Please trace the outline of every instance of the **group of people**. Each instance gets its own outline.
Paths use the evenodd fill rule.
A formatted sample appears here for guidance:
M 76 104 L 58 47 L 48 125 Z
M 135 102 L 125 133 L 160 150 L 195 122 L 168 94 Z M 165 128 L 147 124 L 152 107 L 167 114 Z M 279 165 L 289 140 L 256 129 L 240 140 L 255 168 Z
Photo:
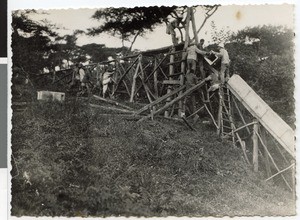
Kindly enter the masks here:
M 224 43 L 218 44 L 218 52 L 213 51 L 207 52 L 205 51 L 203 46 L 204 44 L 204 39 L 201 39 L 198 46 L 194 43 L 190 44 L 187 49 L 187 67 L 186 81 L 188 86 L 194 84 L 195 80 L 197 79 L 195 75 L 197 63 L 199 64 L 199 67 L 201 79 L 212 80 L 212 85 L 209 91 L 213 91 L 219 87 L 221 81 L 223 85 L 225 81 L 225 77 L 229 75 L 229 67 L 230 61 L 229 56 L 227 51 L 224 47 Z M 167 26 L 166 33 L 171 35 L 173 44 L 175 47 L 178 43 L 178 39 L 176 36 L 176 29 L 178 29 L 181 35 L 181 41 L 183 41 L 183 37 L 182 34 L 181 29 L 185 27 L 186 22 L 183 18 L 183 14 L 179 14 L 176 18 L 169 22 L 167 22 Z M 204 61 L 204 56 L 213 54 L 221 59 L 221 66 L 219 74 L 212 73 L 210 76 L 206 77 L 204 70 L 203 61 Z M 198 53 L 201 56 L 197 56 Z
M 211 80 L 212 80 L 212 85 L 209 90 L 209 91 L 213 91 L 217 89 L 219 87 L 220 83 L 223 84 L 225 83 L 225 78 L 230 76 L 229 75 L 229 68 L 230 62 L 229 55 L 227 51 L 224 47 L 224 43 L 222 43 L 218 44 L 218 52 L 214 51 L 210 51 L 210 52 L 205 51 L 203 47 L 204 43 L 204 39 L 200 40 L 199 48 L 197 47 L 195 43 L 191 43 L 188 47 L 186 51 L 187 55 L 186 63 L 187 61 L 186 83 L 188 87 L 189 87 L 195 84 L 198 80 L 195 73 L 196 73 L 196 67 L 198 62 L 200 74 L 200 79 Z M 213 72 L 208 76 L 206 76 L 203 63 L 204 61 L 204 56 L 207 56 L 212 54 L 213 54 L 215 55 L 221 59 L 221 65 L 219 73 L 217 74 Z M 199 54 L 200 56 L 197 55 Z
M 229 69 L 230 61 L 229 56 L 227 51 L 224 47 L 224 43 L 218 44 L 218 52 L 214 51 L 208 52 L 204 50 L 204 39 L 201 39 L 199 45 L 194 44 L 196 43 L 191 43 L 186 50 L 186 59 L 187 69 L 185 77 L 187 89 L 194 85 L 200 80 L 212 81 L 212 84 L 208 91 L 213 91 L 219 88 L 220 84 L 225 84 L 226 79 L 229 75 Z M 84 69 L 82 64 L 75 64 L 72 77 L 72 83 L 70 84 L 70 88 L 75 86 L 79 84 L 79 94 L 90 93 L 92 85 L 90 79 L 91 77 L 89 71 Z M 98 65 L 96 69 L 96 83 L 93 88 L 102 88 L 102 94 L 105 98 L 108 89 L 108 85 L 112 82 L 112 77 L 114 70 L 111 68 L 102 68 Z M 221 59 L 221 64 L 220 71 L 217 73 L 212 72 L 208 77 L 204 70 L 204 57 L 213 54 L 215 55 Z M 196 77 L 196 73 L 197 63 L 199 67 L 200 77 Z
M 185 76 L 185 84 L 187 89 L 191 88 L 192 86 L 196 85 L 199 80 L 212 81 L 210 88 L 207 91 L 209 92 L 214 91 L 220 87 L 220 84 L 224 84 L 226 80 L 224 76 L 229 77 L 229 67 L 230 61 L 229 56 L 227 51 L 224 47 L 223 43 L 218 44 L 218 52 L 212 50 L 209 52 L 205 51 L 203 46 L 204 44 L 204 39 L 201 39 L 200 41 L 199 48 L 195 43 L 191 43 L 186 50 L 186 55 L 187 53 L 186 60 L 187 68 Z M 219 72 L 216 71 L 212 72 L 207 76 L 204 70 L 204 57 L 212 55 L 213 54 L 221 59 L 221 66 Z M 194 112 L 196 103 L 195 95 L 196 97 L 199 91 L 195 91 L 195 92 L 184 98 L 184 108 L 181 114 L 181 117 L 185 117 L 185 110 L 187 106 L 190 112 Z M 199 79 L 196 75 L 197 62 L 199 67 L 200 76 Z M 199 95 L 206 101 L 203 93 Z
M 99 88 L 99 90 L 102 86 L 102 95 L 104 99 L 107 94 L 108 89 L 108 85 L 112 82 L 112 77 L 114 70 L 113 68 L 107 67 L 102 67 L 98 64 L 96 68 L 96 83 L 94 84 L 92 83 L 90 71 L 83 67 L 83 65 L 79 63 L 75 65 L 72 74 L 72 80 L 69 89 L 75 87 L 79 88 L 79 91 L 77 95 L 90 94 L 92 89 Z
M 89 79 L 89 75 L 84 69 L 82 64 L 81 63 L 77 63 L 74 67 L 72 74 L 72 80 L 69 89 L 74 88 L 72 87 L 77 87 L 79 84 L 79 91 L 78 95 L 82 94 L 86 93 L 84 92 L 90 93 Z

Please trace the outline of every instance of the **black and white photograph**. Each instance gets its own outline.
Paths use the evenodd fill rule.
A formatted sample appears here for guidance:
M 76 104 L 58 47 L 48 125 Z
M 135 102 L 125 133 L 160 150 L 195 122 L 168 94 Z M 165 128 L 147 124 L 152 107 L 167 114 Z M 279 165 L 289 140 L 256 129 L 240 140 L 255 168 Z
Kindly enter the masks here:
M 65 9 L 20 9 L 11 11 L 11 85 L 11 117 L 10 164 L 11 189 L 10 215 L 17 217 L 27 216 L 70 217 L 177 217 L 296 216 L 296 164 L 295 137 L 296 122 L 294 93 L 295 89 L 295 4 L 203 5 L 183 5 L 163 6 L 110 7 Z

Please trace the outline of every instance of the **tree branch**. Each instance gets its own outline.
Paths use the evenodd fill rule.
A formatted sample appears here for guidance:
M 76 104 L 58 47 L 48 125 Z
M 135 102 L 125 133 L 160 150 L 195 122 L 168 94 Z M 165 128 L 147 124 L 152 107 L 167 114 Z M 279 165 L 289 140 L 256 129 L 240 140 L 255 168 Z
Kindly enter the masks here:
M 132 41 L 128 51 L 130 52 L 132 48 L 132 47 L 136 40 L 141 31 L 138 31 L 135 35 Z
M 208 19 L 215 13 L 219 6 L 220 5 L 216 5 L 208 11 L 206 12 L 206 16 L 201 25 L 197 31 L 197 33 L 198 35 L 200 31 L 203 27 Z M 210 12 L 212 11 L 212 13 L 208 13 Z

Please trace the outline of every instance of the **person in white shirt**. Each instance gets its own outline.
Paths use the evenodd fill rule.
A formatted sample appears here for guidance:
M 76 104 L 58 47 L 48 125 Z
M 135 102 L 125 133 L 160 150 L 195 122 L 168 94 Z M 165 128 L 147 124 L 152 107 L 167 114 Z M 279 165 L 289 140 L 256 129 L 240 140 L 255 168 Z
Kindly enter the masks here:
M 221 68 L 219 72 L 219 74 L 212 73 L 211 75 L 205 78 L 205 80 L 212 80 L 212 84 L 210 88 L 209 87 L 208 92 L 213 91 L 214 91 L 219 88 L 220 84 L 219 79 L 220 78 L 221 83 L 224 84 L 225 82 L 225 77 L 228 78 L 229 76 L 229 68 L 230 62 L 229 55 L 227 51 L 224 47 L 224 43 L 220 43 L 218 46 L 219 52 L 212 51 L 210 52 L 221 58 Z
M 196 69 L 197 59 L 197 53 L 202 55 L 206 55 L 207 53 L 208 52 L 198 49 L 198 47 L 193 43 L 191 43 L 187 49 L 186 51 L 187 53 L 187 69 L 188 67 L 187 73 L 191 72 L 195 73 Z
M 229 77 L 229 68 L 230 62 L 229 55 L 227 51 L 224 47 L 224 43 L 220 43 L 218 46 L 219 50 L 219 52 L 211 51 L 212 53 L 221 58 L 221 68 L 219 74 L 221 81 L 221 83 L 225 84 L 225 77 Z
M 89 77 L 88 75 L 83 68 L 83 65 L 81 64 L 78 65 L 79 71 L 79 78 L 81 85 L 81 91 L 82 95 L 85 91 L 85 89 L 87 90 L 88 94 L 90 93 L 89 84 Z

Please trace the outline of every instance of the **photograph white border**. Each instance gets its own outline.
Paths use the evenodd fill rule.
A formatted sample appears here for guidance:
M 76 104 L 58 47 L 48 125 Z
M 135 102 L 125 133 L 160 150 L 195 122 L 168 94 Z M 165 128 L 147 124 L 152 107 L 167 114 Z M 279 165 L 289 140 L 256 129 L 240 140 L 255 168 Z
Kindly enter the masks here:
M 72 8 L 76 9 L 81 8 L 118 7 L 148 6 L 155 5 L 182 5 L 182 0 L 173 0 L 167 1 L 149 0 L 145 1 L 137 0 L 129 0 L 125 1 L 117 0 L 102 1 L 92 0 L 37 0 L 8 0 L 8 58 L 1 59 L 0 61 L 8 63 L 8 104 L 7 102 L 8 110 L 8 122 L 7 127 L 8 139 L 8 163 L 7 176 L 8 174 L 7 183 L 8 189 L 7 214 L 7 219 L 21 220 L 26 219 L 36 219 L 33 217 L 14 217 L 10 216 L 11 187 L 11 178 L 9 174 L 11 167 L 10 160 L 9 160 L 11 153 L 10 143 L 11 137 L 11 123 L 12 111 L 10 107 L 11 105 L 11 95 L 10 91 L 11 79 L 11 71 L 12 63 L 11 59 L 12 53 L 10 48 L 11 36 L 11 30 L 10 26 L 11 22 L 11 10 L 24 9 L 28 8 L 33 9 L 67 9 Z M 257 4 L 280 4 L 287 3 L 296 5 L 295 12 L 295 30 L 296 36 L 299 36 L 299 20 L 300 22 L 299 13 L 299 3 L 296 1 L 288 0 L 284 1 L 280 0 L 265 0 L 261 1 L 257 0 L 246 0 L 242 1 L 226 0 L 213 0 L 205 1 L 189 0 L 184 2 L 187 5 L 212 4 L 220 4 L 225 5 L 234 4 L 238 5 Z M 299 37 L 297 37 L 295 41 L 296 45 L 295 60 L 296 71 L 295 72 L 295 97 L 300 97 L 300 91 L 297 86 L 300 85 L 299 72 Z M 77 218 L 57 217 L 54 218 L 50 217 L 39 217 L 38 219 L 44 220 L 45 219 L 83 219 L 76 217 Z M 284 219 L 297 219 L 299 214 L 299 199 L 297 199 L 297 216 L 288 217 L 284 217 Z M 296 119 L 298 116 L 300 107 L 299 100 L 296 99 Z M 256 219 L 259 217 L 236 217 L 235 219 Z M 282 219 L 282 217 L 264 217 L 264 219 Z M 0 211 L 0 219 L 5 219 L 6 217 Z M 1 200 L 0 207 L 2 207 L 3 201 L 2 193 L 0 195 Z M 300 137 L 298 128 L 296 130 L 296 137 Z M 299 184 L 297 184 L 296 188 L 298 193 L 300 191 Z M 299 151 L 298 149 L 296 159 L 299 160 Z M 0 178 L 2 182 L 3 175 L 1 170 Z M 296 125 L 299 128 L 299 120 L 297 120 Z M 297 170 L 299 170 L 299 163 L 297 163 Z M 94 218 L 84 218 L 87 219 L 96 219 Z M 216 219 L 214 218 L 204 218 L 207 219 Z M 126 219 L 122 217 L 117 219 Z M 116 219 L 114 218 L 105 218 L 108 219 Z

